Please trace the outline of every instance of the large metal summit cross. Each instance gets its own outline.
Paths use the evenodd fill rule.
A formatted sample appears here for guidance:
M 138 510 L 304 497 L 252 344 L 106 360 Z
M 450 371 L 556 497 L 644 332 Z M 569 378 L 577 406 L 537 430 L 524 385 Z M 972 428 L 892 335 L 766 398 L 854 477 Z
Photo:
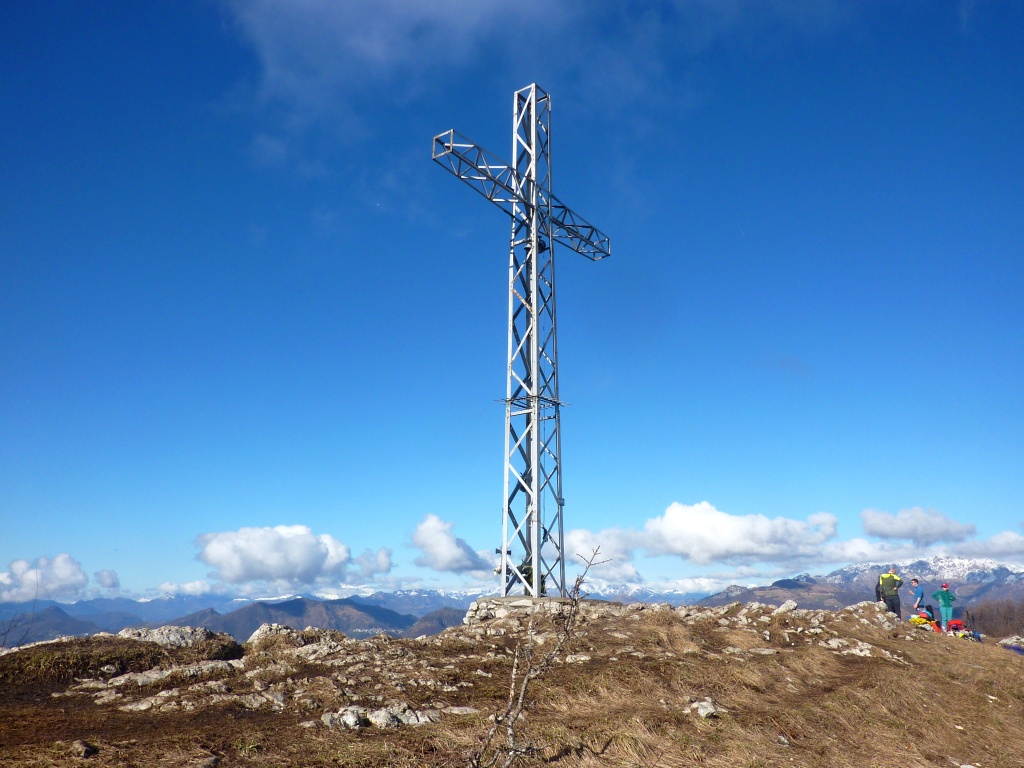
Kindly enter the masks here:
M 505 475 L 501 557 L 502 595 L 506 597 L 518 582 L 524 585 L 524 594 L 535 597 L 547 594 L 567 595 L 564 556 L 560 413 L 557 364 L 554 245 L 556 241 L 595 261 L 610 256 L 610 239 L 566 206 L 551 193 L 550 140 L 551 97 L 535 83 L 514 93 L 513 119 L 513 165 L 506 164 L 453 130 L 434 137 L 432 158 L 511 216 L 508 300 L 509 307 L 505 447 Z

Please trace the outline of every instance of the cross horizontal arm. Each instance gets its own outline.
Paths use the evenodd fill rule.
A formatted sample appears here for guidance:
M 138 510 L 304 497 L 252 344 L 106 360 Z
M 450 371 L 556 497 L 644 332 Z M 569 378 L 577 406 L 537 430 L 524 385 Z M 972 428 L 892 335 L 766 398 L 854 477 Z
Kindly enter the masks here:
M 610 256 L 610 238 L 562 203 L 553 193 L 550 198 L 551 237 L 580 254 L 595 261 Z
M 514 169 L 454 130 L 450 130 L 435 137 L 433 145 L 433 159 L 511 215 L 513 211 L 513 202 L 525 203 L 525 199 L 521 193 Z
M 513 168 L 454 130 L 450 130 L 434 137 L 432 157 L 435 161 L 468 184 L 482 195 L 511 215 L 515 215 L 514 203 L 529 207 L 529 201 L 522 191 L 522 182 Z M 594 261 L 610 256 L 610 238 L 552 195 L 546 201 L 541 191 L 541 206 L 547 208 L 550 237 Z

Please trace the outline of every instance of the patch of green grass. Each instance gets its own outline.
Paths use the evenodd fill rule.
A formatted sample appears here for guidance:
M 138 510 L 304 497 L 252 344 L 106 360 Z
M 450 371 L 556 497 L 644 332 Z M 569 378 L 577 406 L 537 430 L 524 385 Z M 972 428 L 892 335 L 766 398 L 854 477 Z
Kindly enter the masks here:
M 255 736 L 248 735 L 237 738 L 233 746 L 236 752 L 240 755 L 246 757 L 252 757 L 263 751 L 263 747 L 260 742 Z
M 77 678 L 106 677 L 132 672 L 141 672 L 161 665 L 186 664 L 206 660 L 230 660 L 242 657 L 242 647 L 227 635 L 219 635 L 211 639 L 183 648 L 166 649 L 152 642 L 112 637 L 87 637 L 32 646 L 0 657 L 0 682 L 10 684 L 34 684 L 64 682 Z
M 106 638 L 79 638 L 69 641 L 49 643 L 25 649 L 0 657 L 0 682 L 11 684 L 34 684 L 65 681 L 78 677 L 96 677 L 101 675 L 103 667 L 115 667 L 117 674 L 154 668 L 166 658 L 165 650 L 156 644 L 133 640 Z

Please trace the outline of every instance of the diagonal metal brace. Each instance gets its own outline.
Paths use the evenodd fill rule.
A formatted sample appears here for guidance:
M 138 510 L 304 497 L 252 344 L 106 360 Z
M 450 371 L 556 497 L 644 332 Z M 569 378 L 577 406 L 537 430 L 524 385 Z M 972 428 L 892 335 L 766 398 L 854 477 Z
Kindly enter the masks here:
M 512 167 L 453 129 L 434 137 L 432 159 L 510 215 L 515 215 L 514 203 L 530 208 L 530 203 L 522 188 L 522 181 Z M 547 196 L 539 190 L 539 203 L 542 209 L 547 208 L 551 237 L 576 252 L 595 261 L 610 256 L 610 238 L 563 203 L 553 193 Z

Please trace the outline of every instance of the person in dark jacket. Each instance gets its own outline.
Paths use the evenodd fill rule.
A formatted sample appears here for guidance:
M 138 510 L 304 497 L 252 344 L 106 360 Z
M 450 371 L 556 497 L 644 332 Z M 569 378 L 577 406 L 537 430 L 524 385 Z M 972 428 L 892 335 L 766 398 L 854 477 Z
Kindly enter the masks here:
M 889 568 L 888 573 L 882 574 L 879 579 L 879 588 L 882 598 L 886 605 L 887 610 L 893 613 L 901 619 L 901 610 L 900 599 L 898 591 L 902 584 L 902 580 L 897 574 L 897 570 L 895 564 Z

